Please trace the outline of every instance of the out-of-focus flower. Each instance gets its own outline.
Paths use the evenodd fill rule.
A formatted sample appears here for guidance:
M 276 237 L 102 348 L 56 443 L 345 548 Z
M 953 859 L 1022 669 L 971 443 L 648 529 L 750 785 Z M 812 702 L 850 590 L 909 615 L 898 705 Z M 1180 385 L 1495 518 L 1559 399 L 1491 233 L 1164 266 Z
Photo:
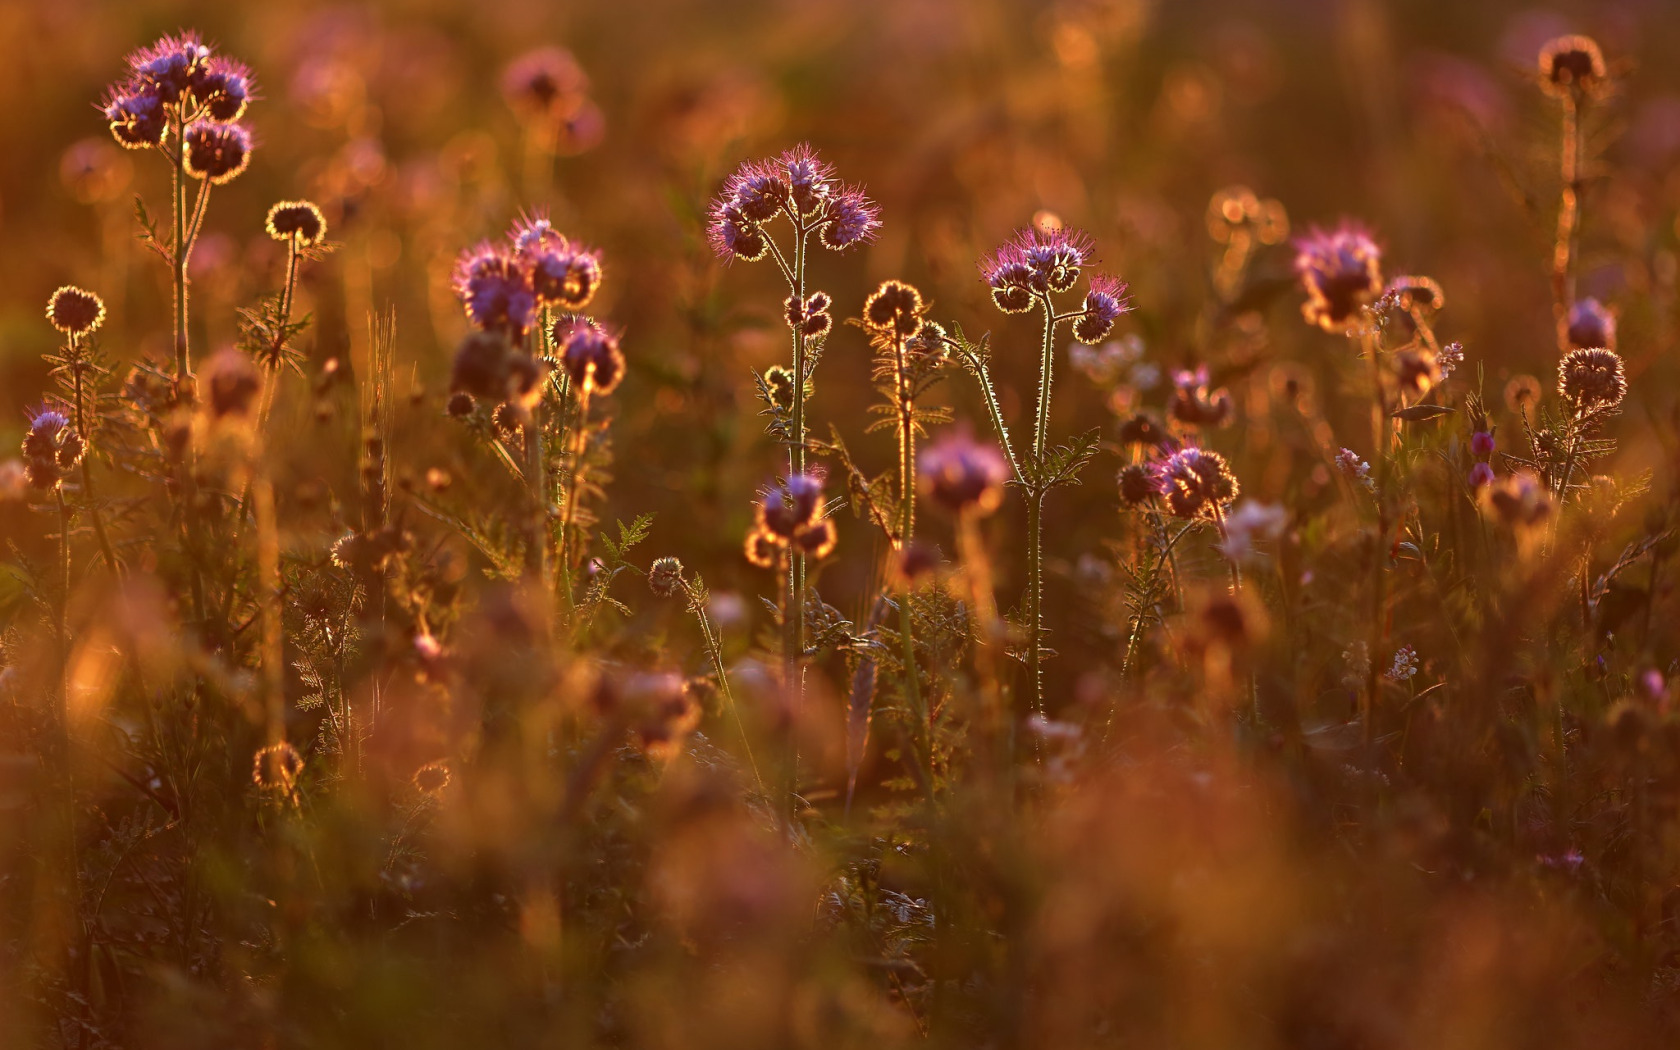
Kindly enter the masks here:
M 274 240 L 284 242 L 294 242 L 300 247 L 312 247 L 320 245 L 324 241 L 327 230 L 327 223 L 319 208 L 310 201 L 281 201 L 272 206 L 267 214 L 265 226 L 268 234 Z
M 1567 337 L 1571 346 L 1582 349 L 1615 349 L 1617 325 L 1615 315 L 1595 298 L 1589 297 L 1576 301 L 1570 308 L 1567 321 Z
M 1362 309 L 1382 294 L 1381 256 L 1376 244 L 1362 228 L 1345 223 L 1333 231 L 1314 230 L 1296 244 L 1295 269 L 1309 296 L 1302 308 L 1303 318 L 1327 331 L 1345 332 L 1357 323 Z
M 577 313 L 584 309 L 593 298 L 603 277 L 600 253 L 577 244 L 557 231 L 546 216 L 539 214 L 517 222 L 510 233 L 516 256 L 528 274 L 531 288 L 539 303 L 553 305 L 566 312 Z
M 961 431 L 949 431 L 919 453 L 917 466 L 921 489 L 933 501 L 952 514 L 972 513 L 984 516 L 991 513 L 1001 504 L 1003 487 L 1010 477 L 1010 466 L 1001 451 L 994 445 L 977 442 Z
M 623 377 L 625 364 L 617 336 L 593 322 L 574 320 L 557 322 L 555 336 L 560 365 L 577 389 L 600 395 L 611 394 Z
M 758 503 L 754 526 L 748 536 L 746 550 L 749 560 L 763 568 L 776 564 L 782 550 L 795 549 L 820 559 L 832 552 L 837 540 L 837 532 L 832 521 L 824 515 L 823 481 L 813 474 L 796 474 L 770 489 Z
M 1541 87 L 1547 94 L 1563 98 L 1575 92 L 1584 97 L 1600 94 L 1608 85 L 1606 65 L 1599 45 L 1591 38 L 1581 35 L 1566 35 L 1548 41 L 1539 51 L 1538 60 Z
M 1477 462 L 1470 469 L 1467 476 L 1467 483 L 1472 489 L 1479 490 L 1493 483 L 1496 476 L 1490 464 L 1486 462 Z
M 1527 473 L 1517 473 L 1505 477 L 1484 490 L 1487 503 L 1497 517 L 1510 526 L 1528 528 L 1539 524 L 1552 514 L 1554 500 L 1535 477 Z
M 261 373 L 248 354 L 234 347 L 226 347 L 213 355 L 204 367 L 205 384 L 208 390 L 207 406 L 213 419 L 249 416 L 255 399 L 261 392 L 263 381 Z
M 1250 499 L 1239 504 L 1225 517 L 1222 549 L 1226 557 L 1234 561 L 1242 561 L 1254 553 L 1256 540 L 1275 541 L 1288 526 L 1289 513 L 1282 505 L 1264 503 Z
M 1156 470 L 1158 485 L 1172 513 L 1181 518 L 1219 518 L 1240 493 L 1240 486 L 1226 459 L 1220 453 L 1192 446 L 1178 450 L 1164 459 Z
M 468 316 L 476 326 L 485 331 L 501 331 L 516 339 L 521 339 L 533 323 L 538 303 L 527 269 L 516 256 L 498 245 L 484 242 L 462 253 L 456 263 L 452 284 Z
M 1369 489 L 1374 489 L 1376 482 L 1370 477 L 1370 465 L 1349 448 L 1342 448 L 1335 459 L 1338 470 L 1349 480 L 1360 484 Z
M 289 792 L 295 785 L 304 767 L 304 760 L 295 747 L 287 742 L 281 741 L 258 750 L 254 755 L 252 777 L 253 781 L 261 790 L 280 793 Z
M 1442 380 L 1448 379 L 1464 359 L 1464 348 L 1461 342 L 1454 341 L 1447 344 L 1442 348 L 1437 360 Z
M 1158 497 L 1160 493 L 1158 481 L 1153 471 L 1148 465 L 1140 464 L 1128 464 L 1118 473 L 1117 482 L 1119 494 L 1123 507 L 1134 508 L 1140 506 Z
M 25 470 L 30 484 L 37 489 L 48 490 L 55 488 L 80 462 L 86 448 L 85 440 L 75 429 L 66 415 L 58 410 L 43 407 L 32 415 L 22 445 Z
M 1229 422 L 1233 411 L 1231 398 L 1225 390 L 1210 391 L 1209 370 L 1204 364 L 1193 371 L 1181 370 L 1174 375 L 1175 392 L 1169 404 L 1169 411 L 1174 419 L 1189 426 L 1204 427 L 1220 427 Z
M 501 87 L 504 98 L 517 115 L 528 121 L 563 119 L 575 113 L 586 100 L 589 84 L 587 76 L 570 51 L 547 45 L 525 53 L 512 61 L 503 73 Z

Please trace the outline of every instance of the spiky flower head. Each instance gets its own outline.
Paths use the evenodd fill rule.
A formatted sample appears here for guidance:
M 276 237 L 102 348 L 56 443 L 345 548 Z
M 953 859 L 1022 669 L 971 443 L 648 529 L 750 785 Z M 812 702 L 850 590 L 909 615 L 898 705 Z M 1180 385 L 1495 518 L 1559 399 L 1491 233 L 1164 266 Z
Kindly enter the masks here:
M 801 143 L 781 153 L 775 162 L 780 168 L 789 190 L 789 198 L 794 210 L 802 217 L 813 218 L 819 213 L 835 189 L 835 171 L 831 164 L 823 160 L 808 143 Z
M 254 754 L 252 781 L 262 790 L 276 792 L 289 792 L 294 786 L 304 767 L 304 760 L 295 747 L 287 742 L 281 741 L 262 748 Z
M 114 86 L 109 90 L 101 107 L 105 119 L 116 141 L 126 149 L 142 149 L 160 146 L 167 134 L 168 122 L 163 101 L 152 86 L 131 81 Z
M 1617 323 L 1615 315 L 1595 298 L 1587 297 L 1575 302 L 1570 308 L 1567 319 L 1567 337 L 1571 346 L 1584 349 L 1599 348 L 1612 350 L 1616 348 Z
M 1560 361 L 1558 372 L 1558 390 L 1560 395 L 1574 406 L 1578 413 L 1612 409 L 1621 403 L 1628 391 L 1622 358 L 1614 351 L 1601 348 L 1574 349 Z
M 312 247 L 320 245 L 324 241 L 327 230 L 327 223 L 320 209 L 313 202 L 301 201 L 281 201 L 272 206 L 267 214 L 265 226 L 269 236 L 276 241 L 296 243 L 299 247 Z
M 136 50 L 127 57 L 127 63 L 136 80 L 152 88 L 165 103 L 174 104 L 180 102 L 212 54 L 195 31 L 186 31 L 175 35 L 166 35 L 147 47 Z
M 820 559 L 832 552 L 838 536 L 833 521 L 825 516 L 824 486 L 822 478 L 813 474 L 795 474 L 769 489 L 757 505 L 754 527 L 747 540 L 747 556 L 754 564 L 766 567 L 780 559 L 779 549 L 798 550 Z
M 528 271 L 517 257 L 504 248 L 489 242 L 483 242 L 461 254 L 453 271 L 452 285 L 470 320 L 483 331 L 502 331 L 517 339 L 522 338 L 532 324 L 538 306 Z
M 1219 453 L 1193 446 L 1187 446 L 1171 454 L 1157 466 L 1156 475 L 1159 488 L 1173 514 L 1182 518 L 1219 518 L 1240 492 L 1240 487 L 1226 459 Z
M 248 67 L 238 61 L 222 56 L 212 56 L 196 65 L 189 79 L 192 94 L 208 119 L 224 123 L 230 123 L 240 118 L 255 95 L 254 80 Z
M 738 259 L 742 261 L 753 262 L 764 258 L 769 250 L 769 240 L 759 224 L 747 218 L 734 198 L 725 195 L 714 201 L 711 207 L 707 230 L 708 241 L 717 255 L 726 260 Z
M 611 393 L 623 378 L 625 363 L 616 335 L 590 321 L 576 320 L 557 323 L 555 337 L 561 367 L 579 390 L 602 395 Z
M 949 431 L 922 450 L 918 457 L 917 466 L 921 491 L 936 503 L 952 514 L 971 513 L 988 516 L 1001 504 L 1004 484 L 1009 480 L 1011 471 L 1008 461 L 996 446 L 976 441 L 962 431 Z
M 866 197 L 861 187 L 848 186 L 833 195 L 827 204 L 826 218 L 820 230 L 819 239 L 824 246 L 836 251 L 843 251 L 861 244 L 873 243 L 881 227 L 879 206 Z
M 60 286 L 50 297 L 46 312 L 50 324 L 59 331 L 71 335 L 83 335 L 98 329 L 106 316 L 105 304 L 97 294 L 74 286 Z
M 684 567 L 678 558 L 666 556 L 656 559 L 649 568 L 648 579 L 650 590 L 658 597 L 667 598 L 672 597 L 684 590 Z
M 1085 345 L 1095 345 L 1107 337 L 1120 316 L 1131 309 L 1127 293 L 1128 286 L 1125 281 L 1108 274 L 1097 274 L 1092 277 L 1084 302 L 1083 312 L 1073 323 L 1074 338 Z
M 437 795 L 448 787 L 453 777 L 447 760 L 437 760 L 418 767 L 412 775 L 411 782 L 415 789 L 426 795 Z
M 1294 265 L 1309 297 L 1302 307 L 1304 319 L 1328 332 L 1346 331 L 1357 323 L 1361 309 L 1379 296 L 1383 289 L 1380 267 L 1380 251 L 1367 233 L 1359 227 L 1345 223 L 1333 231 L 1312 230 L 1308 236 L 1296 242 L 1297 254 Z
M 1595 41 L 1583 35 L 1565 35 L 1550 40 L 1543 45 L 1538 54 L 1538 66 L 1542 90 L 1556 97 L 1565 97 L 1576 91 L 1585 96 L 1597 94 L 1607 86 L 1607 70 L 1601 49 Z
M 908 283 L 896 280 L 886 280 L 865 301 L 861 319 L 864 326 L 871 334 L 890 341 L 902 341 L 913 337 L 919 333 L 923 324 L 922 315 L 927 308 L 918 289 Z
M 1122 468 L 1117 477 L 1117 482 L 1120 499 L 1125 507 L 1134 508 L 1142 505 L 1156 498 L 1161 494 L 1157 477 L 1147 464 L 1135 463 Z
M 731 198 L 747 220 L 754 223 L 766 222 L 781 214 L 790 206 L 790 188 L 785 174 L 775 163 L 767 161 L 751 161 L 743 164 L 725 183 L 725 195 Z
M 831 299 L 827 293 L 818 291 L 802 300 L 795 296 L 791 296 L 784 300 L 784 316 L 791 329 L 808 339 L 822 338 L 831 330 L 833 321 L 830 311 Z
M 602 269 L 600 253 L 576 243 L 557 231 L 547 217 L 541 213 L 520 219 L 509 232 L 515 255 L 529 274 L 532 289 L 539 303 L 555 306 L 566 312 L 577 313 L 584 309 L 593 298 L 601 283 Z
M 1036 228 L 1020 230 L 1008 241 L 980 260 L 981 276 L 991 288 L 995 305 L 1005 313 L 1024 312 L 1032 307 L 1036 295 L 1066 291 L 1073 287 L 1082 272 L 1094 259 L 1094 244 L 1085 232 L 1069 228 L 1048 229 Z
M 22 452 L 26 474 L 31 485 L 37 489 L 48 490 L 55 488 L 79 463 L 86 449 L 86 442 L 76 431 L 65 413 L 44 406 L 32 414 L 22 445 Z
M 184 164 L 186 171 L 192 176 L 218 185 L 227 183 L 242 173 L 248 164 L 252 145 L 251 135 L 243 125 L 236 123 L 223 124 L 207 120 L 199 120 L 188 126 L 184 134 L 185 155 Z

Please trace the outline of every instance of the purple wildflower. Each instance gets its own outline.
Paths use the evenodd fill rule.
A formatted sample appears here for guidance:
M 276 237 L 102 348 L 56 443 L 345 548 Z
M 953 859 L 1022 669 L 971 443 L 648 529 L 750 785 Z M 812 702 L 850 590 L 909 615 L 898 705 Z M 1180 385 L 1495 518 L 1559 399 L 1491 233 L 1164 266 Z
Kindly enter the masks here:
M 152 85 L 131 81 L 112 88 L 102 106 L 104 116 L 117 142 L 129 150 L 160 146 L 167 133 L 167 121 L 162 100 Z
M 786 180 L 792 204 L 799 215 L 808 218 L 817 214 L 832 192 L 835 173 L 833 167 L 822 159 L 808 143 L 801 143 L 783 152 L 777 160 Z
M 232 122 L 242 116 L 248 103 L 254 96 L 254 81 L 249 69 L 244 64 L 228 58 L 217 56 L 208 58 L 197 66 L 190 78 L 192 94 L 202 106 L 210 119 L 224 123 Z
M 518 258 L 501 248 L 486 242 L 462 253 L 456 265 L 451 284 L 473 323 L 485 331 L 505 331 L 515 338 L 521 338 L 530 327 L 537 305 L 529 274 Z
M 822 243 L 831 250 L 841 251 L 859 244 L 865 244 L 874 241 L 881 226 L 879 207 L 865 196 L 861 187 L 852 186 L 845 188 L 830 200 L 826 220 L 819 235 Z
M 519 220 L 510 232 L 516 256 L 528 272 L 532 290 L 539 303 L 555 305 L 568 312 L 580 312 L 593 297 L 601 281 L 602 271 L 599 253 L 576 244 L 555 230 L 548 218 L 540 214 Z
M 131 53 L 127 60 L 132 71 L 142 82 L 155 88 L 159 99 L 168 104 L 177 103 L 192 85 L 193 79 L 211 53 L 196 33 L 188 31 L 176 36 L 164 36 L 150 46 Z
M 762 161 L 752 161 L 743 164 L 725 183 L 725 195 L 731 198 L 744 217 L 750 222 L 759 223 L 773 219 L 789 206 L 790 187 L 787 178 L 773 163 Z
M 1380 250 L 1365 231 L 1353 225 L 1345 223 L 1333 231 L 1314 230 L 1296 244 L 1298 251 L 1294 266 L 1309 295 L 1301 310 L 1305 319 L 1327 331 L 1347 330 L 1357 318 L 1361 308 L 1379 296 L 1383 289 L 1380 267 Z
M 997 508 L 1002 499 L 1002 488 L 1010 476 L 1010 465 L 995 445 L 977 442 L 961 431 L 950 431 L 919 453 L 917 464 L 922 492 L 954 515 L 972 511 L 982 515 L 989 514 Z
M 574 320 L 556 325 L 555 337 L 561 365 L 577 388 L 593 394 L 610 394 L 624 376 L 625 364 L 616 335 L 590 321 Z
M 768 238 L 756 223 L 747 218 L 732 197 L 722 197 L 713 202 L 708 229 L 708 240 L 716 254 L 727 260 L 734 259 L 751 262 L 761 260 L 769 250 Z
M 1183 518 L 1218 518 L 1240 492 L 1240 486 L 1222 454 L 1194 446 L 1186 446 L 1171 454 L 1157 467 L 1156 474 L 1160 491 L 1173 514 Z
M 1129 309 L 1126 281 L 1107 274 L 1097 274 L 1092 277 L 1084 303 L 1084 312 L 1073 324 L 1073 334 L 1078 341 L 1087 345 L 1094 345 L 1106 338 L 1118 318 Z
M 206 179 L 213 184 L 225 184 L 243 172 L 248 163 L 252 144 L 250 132 L 240 124 L 220 124 L 209 121 L 197 121 L 187 127 L 184 137 L 186 171 L 195 178 Z
M 1591 296 L 1573 303 L 1568 313 L 1567 336 L 1571 346 L 1580 349 L 1600 348 L 1614 350 L 1616 345 L 1616 319 L 1613 313 Z

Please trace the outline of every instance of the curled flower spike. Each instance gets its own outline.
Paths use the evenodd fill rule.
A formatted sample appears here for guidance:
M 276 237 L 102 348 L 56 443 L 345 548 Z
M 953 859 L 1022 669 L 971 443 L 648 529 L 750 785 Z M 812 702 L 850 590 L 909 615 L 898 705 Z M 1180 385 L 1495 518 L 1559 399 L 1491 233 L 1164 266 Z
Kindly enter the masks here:
M 1003 487 L 1011 475 L 1008 461 L 996 446 L 977 442 L 960 431 L 948 432 L 935 442 L 922 450 L 917 459 L 917 471 L 923 493 L 952 514 L 975 513 L 986 516 L 995 511 L 1002 501 Z
M 1098 274 L 1092 277 L 1084 302 L 1084 312 L 1074 321 L 1073 332 L 1075 339 L 1086 345 L 1095 345 L 1108 336 L 1119 317 L 1131 308 L 1126 294 L 1128 286 L 1125 281 L 1107 274 Z
M 320 245 L 324 241 L 327 230 L 326 220 L 317 206 L 310 201 L 282 201 L 273 205 L 267 214 L 265 226 L 268 234 L 274 240 L 283 242 L 294 241 L 301 247 L 312 247 Z
M 923 324 L 922 315 L 926 308 L 919 290 L 903 281 L 889 280 L 882 283 L 865 301 L 861 320 L 865 328 L 873 334 L 889 339 L 910 339 L 919 333 Z
M 1182 518 L 1219 518 L 1240 493 L 1240 487 L 1226 459 L 1217 452 L 1189 446 L 1172 453 L 1157 468 L 1156 475 L 1159 488 L 1173 514 Z
M 1585 349 L 1596 348 L 1615 350 L 1617 325 L 1614 314 L 1594 298 L 1588 297 L 1576 302 L 1570 307 L 1567 324 L 1567 338 L 1573 347 Z
M 1378 297 L 1383 289 L 1380 267 L 1380 251 L 1367 233 L 1355 226 L 1345 224 L 1330 233 L 1316 229 L 1298 243 L 1294 267 L 1309 295 L 1301 311 L 1306 321 L 1328 331 L 1345 331 L 1354 325 L 1362 308 Z
M 817 232 L 820 243 L 837 252 L 875 240 L 880 226 L 879 207 L 869 200 L 860 187 L 838 185 L 832 166 L 822 160 L 810 146 L 803 143 L 770 160 L 746 161 L 724 183 L 722 192 L 708 208 L 708 241 L 717 255 L 726 260 L 757 261 L 770 251 L 771 243 L 762 225 L 785 214 L 807 232 Z
M 839 251 L 875 241 L 881 226 L 879 207 L 867 199 L 860 187 L 847 187 L 833 197 L 828 206 L 827 217 L 819 236 L 821 243 L 832 250 Z
M 76 431 L 65 413 L 44 407 L 32 415 L 22 445 L 25 474 L 30 484 L 37 489 L 48 490 L 55 488 L 79 463 L 86 449 L 86 442 Z
M 803 300 L 790 296 L 784 302 L 784 315 L 790 328 L 808 338 L 815 339 L 826 335 L 832 329 L 831 300 L 827 293 L 817 291 Z M 791 405 L 791 396 L 787 403 Z
M 304 760 L 295 747 L 288 742 L 282 741 L 259 749 L 254 755 L 252 782 L 265 791 L 286 792 L 293 788 L 304 767 Z
M 1614 351 L 1602 348 L 1574 349 L 1560 361 L 1558 372 L 1558 391 L 1563 398 L 1573 404 L 1578 414 L 1615 408 L 1621 403 L 1628 391 L 1622 358 Z
M 754 527 L 747 538 L 746 553 L 750 562 L 761 567 L 769 567 L 780 562 L 782 550 L 795 549 L 820 559 L 832 552 L 837 540 L 837 532 L 832 521 L 824 516 L 823 481 L 814 474 L 794 474 L 781 484 L 771 488 L 757 506 Z
M 578 320 L 558 323 L 554 334 L 561 366 L 578 389 L 594 394 L 610 394 L 624 377 L 625 365 L 617 337 L 592 322 Z
M 993 291 L 994 303 L 1005 313 L 1023 312 L 1031 308 L 1033 295 L 1067 291 L 1075 284 L 1083 268 L 1094 260 L 1094 244 L 1085 232 L 1069 228 L 1046 230 L 1035 228 L 1017 231 L 1013 238 L 980 261 L 981 274 Z M 1119 296 L 1111 287 L 1108 292 L 1119 302 Z
M 185 155 L 184 165 L 189 175 L 218 185 L 227 183 L 243 172 L 248 164 L 252 143 L 249 131 L 239 124 L 222 124 L 201 120 L 189 125 L 184 134 Z
M 46 315 L 52 326 L 61 332 L 71 335 L 81 335 L 89 333 L 100 327 L 106 315 L 105 305 L 97 294 L 74 286 L 62 286 L 53 293 L 47 306 Z
M 733 197 L 723 197 L 713 202 L 707 231 L 708 241 L 717 255 L 725 260 L 736 259 L 748 262 L 760 261 L 769 252 L 769 240 L 758 224 L 747 218 Z
M 516 257 L 528 273 L 532 290 L 540 304 L 552 305 L 571 313 L 580 312 L 593 298 L 602 280 L 602 266 L 599 252 L 581 246 L 557 231 L 547 217 L 540 214 L 520 219 L 509 233 Z
M 1542 90 L 1553 96 L 1564 97 L 1575 91 L 1588 96 L 1599 93 L 1608 85 L 1606 65 L 1599 45 L 1589 37 L 1578 35 L 1566 35 L 1551 40 L 1543 45 L 1538 55 L 1538 65 Z
M 131 53 L 127 59 L 129 67 L 139 81 L 155 89 L 164 102 L 174 104 L 182 99 L 210 57 L 210 51 L 196 32 L 187 31 L 178 35 L 162 37 L 151 45 Z
M 462 253 L 457 262 L 451 284 L 475 326 L 485 331 L 505 331 L 515 338 L 522 338 L 531 326 L 537 306 L 536 296 L 531 286 L 529 273 L 516 257 L 498 246 L 485 242 Z
M 248 68 L 244 64 L 222 56 L 214 56 L 198 64 L 189 79 L 193 96 L 199 102 L 208 118 L 224 124 L 240 119 L 254 95 L 254 81 Z
M 783 152 L 776 160 L 788 185 L 789 197 L 794 209 L 801 217 L 811 218 L 817 215 L 832 193 L 835 176 L 834 168 L 821 158 L 809 144 L 801 143 Z
M 773 163 L 759 161 L 746 163 L 725 183 L 725 194 L 731 198 L 745 220 L 754 223 L 763 223 L 776 217 L 789 207 L 790 187 L 786 176 Z

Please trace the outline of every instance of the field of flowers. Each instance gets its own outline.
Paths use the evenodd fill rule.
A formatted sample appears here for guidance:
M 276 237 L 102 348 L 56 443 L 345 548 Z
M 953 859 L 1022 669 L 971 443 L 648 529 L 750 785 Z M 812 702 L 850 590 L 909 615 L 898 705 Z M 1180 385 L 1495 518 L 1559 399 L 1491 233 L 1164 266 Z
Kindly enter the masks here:
M 1680 6 L 1653 0 L 1454 4 L 1439 0 L 856 0 L 273 4 L 21 0 L 0 10 L 0 419 L 0 1048 L 844 1047 L 1662 1048 L 1680 1037 L 1680 100 Z

